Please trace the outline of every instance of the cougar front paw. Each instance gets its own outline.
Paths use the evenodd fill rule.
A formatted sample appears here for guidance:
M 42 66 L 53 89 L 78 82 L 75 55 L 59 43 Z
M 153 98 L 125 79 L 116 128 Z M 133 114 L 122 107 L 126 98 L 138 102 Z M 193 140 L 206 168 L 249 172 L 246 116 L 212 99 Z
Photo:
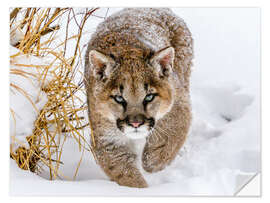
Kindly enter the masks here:
M 116 181 L 119 185 L 131 187 L 140 188 L 144 188 L 148 187 L 148 185 L 144 178 L 142 176 L 138 176 L 136 177 L 135 175 L 135 177 L 131 175 L 128 175 L 124 176 L 118 176 Z
M 145 150 L 143 154 L 142 161 L 142 165 L 144 170 L 150 173 L 156 172 L 161 170 L 165 168 L 169 161 L 167 158 L 168 157 L 167 154 L 163 149 L 159 148 L 160 149 L 150 150 L 152 151 Z

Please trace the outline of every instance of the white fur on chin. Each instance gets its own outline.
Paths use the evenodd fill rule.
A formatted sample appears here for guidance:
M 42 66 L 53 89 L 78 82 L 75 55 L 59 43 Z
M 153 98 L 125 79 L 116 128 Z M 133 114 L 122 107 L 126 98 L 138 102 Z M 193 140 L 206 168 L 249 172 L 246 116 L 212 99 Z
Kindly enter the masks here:
M 149 135 L 149 131 L 147 126 L 142 126 L 136 129 L 132 127 L 127 126 L 126 128 L 125 126 L 124 134 L 130 139 L 141 139 L 147 137 Z

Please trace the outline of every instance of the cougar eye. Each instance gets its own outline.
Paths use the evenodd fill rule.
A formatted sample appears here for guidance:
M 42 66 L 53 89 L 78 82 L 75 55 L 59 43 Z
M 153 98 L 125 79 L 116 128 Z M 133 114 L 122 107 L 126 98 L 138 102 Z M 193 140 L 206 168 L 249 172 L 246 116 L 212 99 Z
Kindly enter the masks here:
M 125 101 L 125 100 L 122 96 L 116 95 L 115 97 L 114 95 L 114 100 L 118 103 L 124 103 Z
M 147 102 L 151 102 L 154 98 L 156 95 L 154 94 L 149 94 L 145 96 L 144 101 Z

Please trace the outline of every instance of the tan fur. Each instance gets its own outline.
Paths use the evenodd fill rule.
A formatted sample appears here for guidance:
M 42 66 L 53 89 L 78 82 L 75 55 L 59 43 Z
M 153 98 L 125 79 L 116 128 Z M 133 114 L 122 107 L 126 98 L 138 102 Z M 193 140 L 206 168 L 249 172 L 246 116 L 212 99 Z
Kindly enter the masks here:
M 189 93 L 189 82 L 191 62 L 193 56 L 191 35 L 184 22 L 168 9 L 126 9 L 110 17 L 98 27 L 96 32 L 92 37 L 89 43 L 85 59 L 85 81 L 89 111 L 89 119 L 91 123 L 95 140 L 94 151 L 101 167 L 111 179 L 121 185 L 133 187 L 148 187 L 147 183 L 139 170 L 138 165 L 140 158 L 143 169 L 149 172 L 155 172 L 163 169 L 173 160 L 186 139 L 191 121 L 191 111 Z M 142 157 L 138 157 L 133 148 L 134 143 L 126 136 L 132 122 L 143 122 L 142 129 L 146 129 L 150 132 L 146 139 L 146 143 L 143 150 Z M 114 95 L 121 95 L 125 100 L 127 105 L 116 103 Z M 145 103 L 145 96 L 151 93 L 158 94 L 151 102 Z

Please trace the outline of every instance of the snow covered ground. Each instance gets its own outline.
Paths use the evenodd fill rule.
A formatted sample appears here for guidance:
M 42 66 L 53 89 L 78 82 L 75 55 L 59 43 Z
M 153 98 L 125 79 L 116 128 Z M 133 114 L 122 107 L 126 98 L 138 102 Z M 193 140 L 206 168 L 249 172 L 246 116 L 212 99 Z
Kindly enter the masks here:
M 44 66 L 50 64 L 46 60 L 39 58 L 41 57 L 22 55 L 16 56 L 19 52 L 19 50 L 10 45 L 10 56 L 15 56 L 17 57 L 12 58 L 10 64 L 10 96 L 10 107 L 11 111 L 10 120 L 10 130 L 11 140 L 16 137 L 16 142 L 11 142 L 21 145 L 28 145 L 25 137 L 32 133 L 33 127 L 33 123 L 36 119 L 39 112 L 47 102 L 47 97 L 45 93 L 41 91 L 41 87 L 45 86 L 50 78 L 49 73 L 45 80 L 40 80 L 41 74 L 45 69 Z M 13 145 L 14 149 L 16 149 L 16 145 Z M 28 64 L 31 67 L 27 67 Z M 23 64 L 25 66 L 20 66 Z
M 70 195 L 137 196 L 218 195 L 234 195 L 239 188 L 254 174 L 260 171 L 260 55 L 260 10 L 255 8 L 176 8 L 172 10 L 183 18 L 188 25 L 193 35 L 195 48 L 195 56 L 191 84 L 191 96 L 193 107 L 193 123 L 188 140 L 173 163 L 163 171 L 145 176 L 150 186 L 149 188 L 139 189 L 124 187 L 110 181 L 95 162 L 90 152 L 85 152 L 75 181 L 71 181 L 81 156 L 76 143 L 72 139 L 68 139 L 64 148 L 63 158 L 64 166 L 60 169 L 63 174 L 71 179 L 50 181 L 45 179 L 49 176 L 45 172 L 39 176 L 27 171 L 20 170 L 12 160 L 10 168 L 10 194 L 15 195 Z M 86 44 L 95 28 L 102 19 L 97 17 L 91 17 L 96 20 L 86 27 L 89 34 L 82 39 L 82 45 Z M 95 14 L 102 16 L 107 12 L 107 8 L 102 8 Z M 114 8 L 109 10 L 108 15 L 120 9 Z

